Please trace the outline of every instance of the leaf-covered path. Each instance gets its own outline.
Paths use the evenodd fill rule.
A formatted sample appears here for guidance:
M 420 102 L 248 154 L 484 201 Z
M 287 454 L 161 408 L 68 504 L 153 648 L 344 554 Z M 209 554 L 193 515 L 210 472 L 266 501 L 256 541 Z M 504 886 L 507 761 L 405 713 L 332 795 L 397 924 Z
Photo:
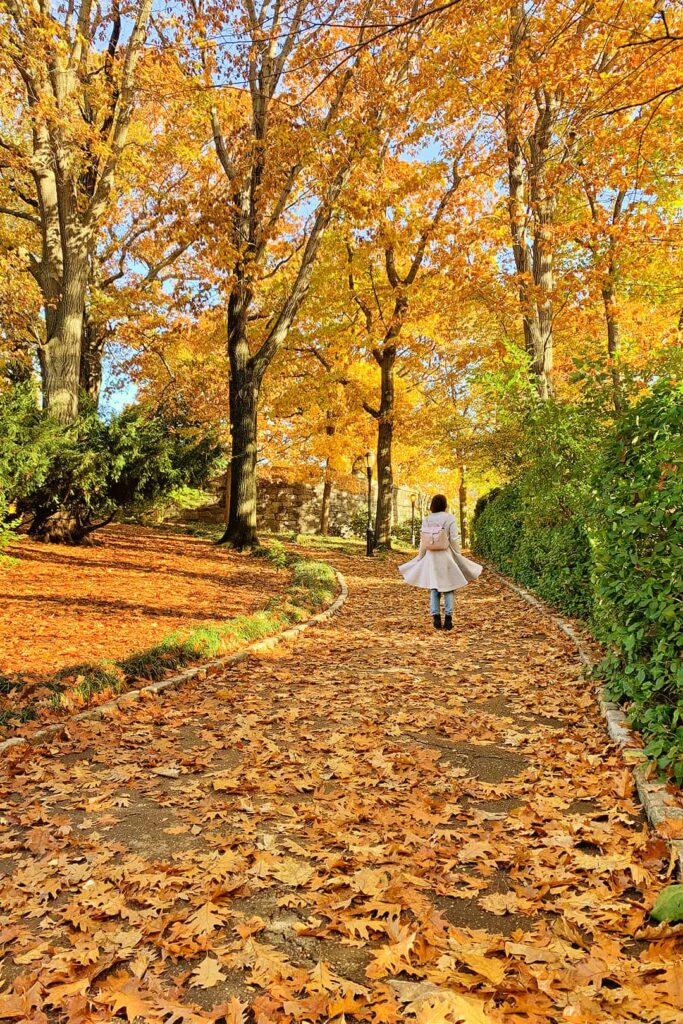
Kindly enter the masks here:
M 49 749 L 13 752 L 2 764 L 2 802 L 8 809 L 0 864 L 4 871 L 0 936 L 6 950 L 0 1019 L 83 1022 L 123 1017 L 151 1024 L 216 1020 L 486 1022 L 681 1022 L 683 1011 L 682 930 L 648 923 L 647 912 L 666 875 L 665 844 L 651 838 L 633 801 L 630 774 L 612 750 L 570 643 L 534 610 L 489 575 L 458 595 L 453 633 L 432 632 L 424 595 L 400 584 L 392 561 L 339 558 L 334 559 L 347 578 L 351 595 L 338 617 L 296 641 L 197 684 L 133 705 L 103 723 L 82 723 Z

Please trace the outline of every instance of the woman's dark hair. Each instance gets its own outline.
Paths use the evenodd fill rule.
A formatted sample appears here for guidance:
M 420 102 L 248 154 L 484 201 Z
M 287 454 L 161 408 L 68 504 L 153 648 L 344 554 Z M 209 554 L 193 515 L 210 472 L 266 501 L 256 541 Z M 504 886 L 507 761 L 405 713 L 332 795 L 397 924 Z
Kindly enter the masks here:
M 430 511 L 433 513 L 442 512 L 447 510 L 447 498 L 442 494 L 435 494 L 431 500 L 430 507 Z

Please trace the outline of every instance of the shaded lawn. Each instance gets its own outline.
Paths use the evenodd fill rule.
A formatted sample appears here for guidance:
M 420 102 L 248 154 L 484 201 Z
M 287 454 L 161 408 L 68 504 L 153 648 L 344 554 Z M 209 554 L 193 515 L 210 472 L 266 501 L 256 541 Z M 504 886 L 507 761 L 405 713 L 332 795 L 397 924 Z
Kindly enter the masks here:
M 286 588 L 290 574 L 277 572 L 267 560 L 256 560 L 216 546 L 207 540 L 129 525 L 112 525 L 96 534 L 93 545 L 73 548 L 41 544 L 23 537 L 10 551 L 17 563 L 0 569 L 0 674 L 36 683 L 46 679 L 68 665 L 105 659 L 118 659 L 161 640 L 176 629 L 188 630 L 207 621 L 219 622 L 258 610 Z

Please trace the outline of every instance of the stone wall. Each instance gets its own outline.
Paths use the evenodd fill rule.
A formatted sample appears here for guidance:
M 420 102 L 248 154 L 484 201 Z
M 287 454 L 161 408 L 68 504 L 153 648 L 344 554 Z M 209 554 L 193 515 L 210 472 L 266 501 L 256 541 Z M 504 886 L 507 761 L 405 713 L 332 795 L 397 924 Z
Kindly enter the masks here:
M 258 521 L 260 530 L 275 533 L 289 531 L 306 534 L 319 532 L 322 505 L 323 481 L 295 482 L 280 478 L 262 478 L 257 480 Z M 340 535 L 348 525 L 349 519 L 355 509 L 367 509 L 367 493 L 363 479 L 350 477 L 333 484 L 330 500 L 329 531 L 331 535 Z M 215 481 L 209 489 L 217 500 L 197 509 L 185 511 L 182 518 L 186 521 L 196 521 L 222 523 L 224 519 L 225 476 Z M 404 487 L 395 487 L 392 502 L 394 525 L 411 519 L 411 493 L 418 493 Z M 418 494 L 416 516 L 420 516 L 420 508 L 427 498 Z M 373 483 L 373 517 L 376 489 Z

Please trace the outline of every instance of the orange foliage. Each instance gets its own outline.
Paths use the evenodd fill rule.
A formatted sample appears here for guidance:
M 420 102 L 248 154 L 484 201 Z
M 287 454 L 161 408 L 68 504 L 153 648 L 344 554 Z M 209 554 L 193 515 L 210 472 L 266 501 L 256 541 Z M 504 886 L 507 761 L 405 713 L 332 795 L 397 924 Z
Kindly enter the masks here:
M 152 645 L 177 629 L 186 630 L 206 621 L 222 622 L 238 614 L 248 614 L 265 606 L 284 586 L 287 577 L 276 572 L 264 559 L 257 564 L 217 548 L 211 541 L 130 526 L 106 526 L 89 547 L 57 547 L 22 539 L 11 548 L 17 563 L 0 571 L 0 673 L 39 684 L 67 665 L 103 659 L 117 659 Z

